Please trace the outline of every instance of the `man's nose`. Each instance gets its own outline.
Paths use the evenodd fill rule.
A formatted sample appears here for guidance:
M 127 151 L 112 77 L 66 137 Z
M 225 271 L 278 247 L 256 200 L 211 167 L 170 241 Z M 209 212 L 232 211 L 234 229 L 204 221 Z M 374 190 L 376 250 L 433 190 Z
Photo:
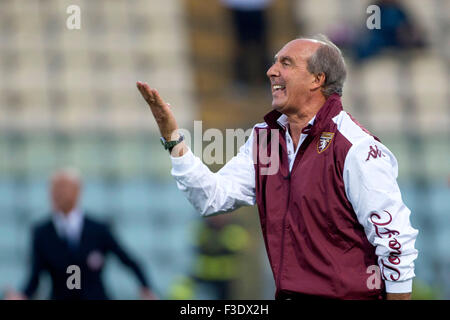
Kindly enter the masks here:
M 271 78 L 273 76 L 279 76 L 279 72 L 277 68 L 276 69 L 276 64 L 274 64 L 268 69 L 266 74 L 268 78 Z

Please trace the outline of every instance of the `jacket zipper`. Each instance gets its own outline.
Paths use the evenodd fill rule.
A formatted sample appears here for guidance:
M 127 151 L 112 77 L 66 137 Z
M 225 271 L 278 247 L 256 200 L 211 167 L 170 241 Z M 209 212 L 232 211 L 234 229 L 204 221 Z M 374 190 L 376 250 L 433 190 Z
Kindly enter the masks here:
M 283 264 L 284 246 L 285 235 L 286 223 L 286 218 L 289 210 L 291 199 L 291 177 L 292 173 L 300 161 L 304 154 L 305 149 L 309 146 L 310 142 L 315 138 L 309 134 L 301 145 L 296 158 L 299 158 L 294 160 L 294 164 L 291 171 L 289 171 L 289 163 L 288 166 L 288 176 L 284 178 L 288 181 L 288 198 L 286 210 L 283 218 L 282 227 L 282 237 L 281 241 L 280 260 L 279 265 L 278 276 L 276 286 L 278 290 L 280 288 L 281 280 L 281 276 Z
M 283 264 L 284 246 L 285 235 L 286 223 L 286 219 L 289 209 L 291 194 L 290 196 L 291 190 L 291 172 L 289 171 L 288 175 L 285 179 L 289 180 L 288 181 L 288 198 L 286 210 L 283 218 L 282 227 L 281 243 L 280 258 L 278 274 L 277 280 L 277 284 L 276 286 L 278 289 L 282 287 L 280 286 L 281 282 L 281 276 Z

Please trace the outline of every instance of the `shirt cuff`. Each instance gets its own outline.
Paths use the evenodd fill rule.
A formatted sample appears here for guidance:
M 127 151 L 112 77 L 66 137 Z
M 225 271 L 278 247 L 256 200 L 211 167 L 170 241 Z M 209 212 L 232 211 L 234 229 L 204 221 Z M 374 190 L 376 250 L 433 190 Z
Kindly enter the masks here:
M 389 281 L 385 280 L 386 292 L 389 293 L 408 293 L 412 292 L 412 285 L 413 279 L 408 279 L 410 280 L 402 281 Z
M 170 156 L 172 164 L 172 174 L 175 175 L 182 175 L 189 171 L 189 169 L 191 169 L 195 162 L 195 157 L 189 147 L 188 150 L 184 155 L 180 157 L 176 157 Z

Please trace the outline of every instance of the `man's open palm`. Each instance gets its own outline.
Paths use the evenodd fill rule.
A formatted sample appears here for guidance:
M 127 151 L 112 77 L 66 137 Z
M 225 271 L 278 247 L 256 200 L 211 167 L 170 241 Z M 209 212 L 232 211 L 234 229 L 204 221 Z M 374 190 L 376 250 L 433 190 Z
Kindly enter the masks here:
M 165 103 L 160 96 L 156 89 L 151 89 L 147 83 L 137 81 L 137 87 L 143 97 L 148 104 L 157 123 L 161 134 L 166 140 L 173 140 L 176 138 L 177 132 L 178 127 L 174 116 L 169 104 Z

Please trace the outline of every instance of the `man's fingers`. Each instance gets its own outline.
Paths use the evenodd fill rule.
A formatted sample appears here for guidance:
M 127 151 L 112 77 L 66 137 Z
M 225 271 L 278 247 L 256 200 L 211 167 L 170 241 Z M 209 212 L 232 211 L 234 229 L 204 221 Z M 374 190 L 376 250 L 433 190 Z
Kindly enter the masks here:
M 171 137 L 172 133 L 176 131 L 178 127 L 172 111 L 170 105 L 164 102 L 160 96 L 156 89 L 151 89 L 147 83 L 138 81 L 136 84 L 138 89 L 148 104 L 150 108 L 154 118 L 159 127 L 162 136 L 167 139 Z
M 155 101 L 154 95 L 151 88 L 145 83 L 137 82 L 137 85 L 138 89 L 145 100 L 150 104 L 151 103 L 152 105 Z
M 156 89 L 154 89 L 150 88 L 148 84 L 146 82 L 144 85 L 144 89 L 146 93 L 147 91 L 148 97 L 147 103 L 148 102 L 153 106 L 161 106 L 163 105 L 162 100 L 159 96 L 157 92 Z M 159 98 L 158 100 L 157 96 L 157 94 Z
M 155 101 L 158 105 L 163 106 L 165 105 L 164 101 L 162 99 L 159 94 L 156 90 L 153 90 L 154 96 Z
M 151 103 L 157 106 L 163 107 L 164 105 L 164 103 L 156 89 L 153 89 L 148 86 L 145 82 L 144 87 L 149 94 L 149 98 Z
M 137 82 L 137 85 L 138 89 L 143 97 L 148 103 L 150 98 L 150 93 L 145 87 L 143 83 L 139 82 Z
M 137 86 L 142 95 L 146 101 L 149 105 L 154 117 L 157 121 L 162 121 L 168 117 L 170 117 L 172 114 L 171 106 L 163 101 L 159 94 L 157 90 L 150 88 L 148 84 L 144 82 L 144 83 L 138 81 Z
M 149 85 L 145 83 L 143 86 L 143 89 L 146 94 L 147 102 L 154 104 L 155 102 L 154 94 L 152 90 L 149 86 Z

